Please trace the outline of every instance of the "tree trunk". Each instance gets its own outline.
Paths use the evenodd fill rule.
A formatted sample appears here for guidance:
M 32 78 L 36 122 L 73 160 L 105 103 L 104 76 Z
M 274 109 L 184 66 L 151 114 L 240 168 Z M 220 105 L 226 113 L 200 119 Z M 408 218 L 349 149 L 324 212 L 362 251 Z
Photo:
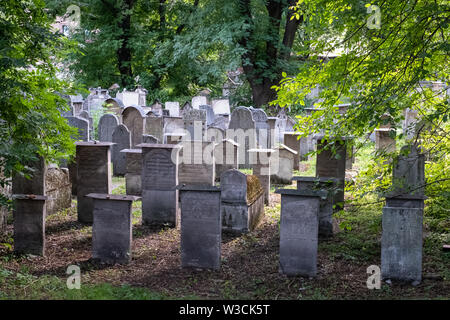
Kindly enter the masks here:
M 132 69 L 132 54 L 130 46 L 129 48 L 129 43 L 131 35 L 131 10 L 134 4 L 134 0 L 126 0 L 125 3 L 126 7 L 122 9 L 128 13 L 124 15 L 119 23 L 119 28 L 123 31 L 119 38 L 121 41 L 121 45 L 117 51 L 118 67 L 120 74 L 122 88 L 129 88 L 134 84 Z
M 272 86 L 277 84 L 277 82 L 273 82 L 260 84 L 256 84 L 252 81 L 249 80 L 252 91 L 252 98 L 254 105 L 254 107 L 257 107 L 268 106 L 269 102 L 270 102 L 276 99 L 277 95 L 275 90 L 271 89 Z

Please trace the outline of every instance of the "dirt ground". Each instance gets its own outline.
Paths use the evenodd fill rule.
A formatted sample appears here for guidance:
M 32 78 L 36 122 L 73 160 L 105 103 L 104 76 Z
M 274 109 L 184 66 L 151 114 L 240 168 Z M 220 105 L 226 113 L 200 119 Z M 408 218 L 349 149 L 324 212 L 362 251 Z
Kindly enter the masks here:
M 387 298 L 392 299 L 450 297 L 449 281 L 435 276 L 436 270 L 427 267 L 428 256 L 424 255 L 424 281 L 416 287 L 402 284 L 383 285 L 381 290 L 369 290 L 366 285 L 367 276 L 366 269 L 371 264 L 380 265 L 378 252 L 368 261 L 350 260 L 331 249 L 345 239 L 343 233 L 336 235 L 332 240 L 321 240 L 318 258 L 318 275 L 314 280 L 300 277 L 289 278 L 278 273 L 279 235 L 278 225 L 279 213 L 276 207 L 280 200 L 279 195 L 273 193 L 270 207 L 266 207 L 266 214 L 262 225 L 254 232 L 241 236 L 223 234 L 222 251 L 222 262 L 220 271 L 205 271 L 180 268 L 180 232 L 174 228 L 156 228 L 141 226 L 138 213 L 133 230 L 133 239 L 132 262 L 128 265 L 105 266 L 93 264 L 91 260 L 91 227 L 85 226 L 76 221 L 76 210 L 74 206 L 66 212 L 48 217 L 46 229 L 46 257 L 15 257 L 11 259 L 0 259 L 0 265 L 4 268 L 16 271 L 26 269 L 33 275 L 54 275 L 63 279 L 67 279 L 66 270 L 69 265 L 80 265 L 82 273 L 82 283 L 110 283 L 114 285 L 128 284 L 134 286 L 143 287 L 175 297 L 191 296 L 202 299 L 372 299 Z M 0 248 L 0 257 L 13 254 Z M 12 234 L 11 225 L 7 233 Z

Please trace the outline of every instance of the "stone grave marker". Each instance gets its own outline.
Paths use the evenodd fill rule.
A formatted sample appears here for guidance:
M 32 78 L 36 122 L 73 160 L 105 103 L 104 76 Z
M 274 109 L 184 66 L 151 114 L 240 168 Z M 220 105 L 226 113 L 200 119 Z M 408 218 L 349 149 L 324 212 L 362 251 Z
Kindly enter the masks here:
M 181 144 L 183 147 L 180 153 L 179 178 L 179 184 L 194 185 L 214 185 L 215 177 L 215 168 L 214 149 L 215 145 L 213 142 L 197 141 L 183 141 Z
M 98 137 L 99 141 L 104 142 L 112 142 L 112 135 L 114 131 L 119 124 L 119 120 L 117 116 L 112 114 L 105 114 L 100 118 L 98 126 Z
M 214 153 L 215 157 L 215 172 L 216 180 L 220 178 L 223 172 L 232 169 L 239 169 L 239 155 L 238 151 L 239 145 L 232 140 L 223 139 L 215 145 Z
M 124 109 L 122 113 L 123 123 L 127 128 L 130 132 L 131 136 L 131 147 L 134 148 L 138 145 L 142 143 L 142 137 L 144 133 L 145 127 L 146 113 L 142 107 L 136 106 L 129 106 Z
M 212 100 L 212 108 L 214 112 L 214 114 L 219 115 L 227 115 L 231 114 L 230 106 L 229 101 L 228 99 L 219 99 L 217 100 Z
M 126 154 L 126 172 L 125 176 L 126 184 L 126 194 L 129 195 L 142 196 L 142 181 L 141 177 L 142 173 L 142 149 L 125 149 L 120 152 Z
M 179 117 L 180 115 L 180 107 L 178 102 L 166 102 L 165 105 L 165 109 L 168 110 L 169 110 L 169 115 L 172 117 Z
M 277 184 L 292 184 L 291 180 L 293 176 L 293 172 L 294 164 L 297 160 L 297 152 L 283 144 L 280 144 L 274 149 L 275 151 L 273 159 L 271 164 L 272 164 L 273 169 L 271 169 L 271 182 Z
M 253 170 L 253 175 L 257 176 L 260 181 L 262 187 L 264 191 L 265 204 L 269 206 L 270 198 L 270 187 L 271 181 L 270 183 L 271 170 L 274 165 L 277 165 L 277 163 L 271 163 L 272 154 L 276 151 L 272 149 L 251 149 L 247 152 L 249 152 Z
M 78 132 L 78 133 L 73 136 L 72 137 L 73 140 L 78 141 L 88 141 L 90 140 L 90 136 L 89 121 L 83 118 L 79 117 L 67 117 L 68 123 L 71 127 L 77 128 Z
M 230 121 L 228 129 L 226 132 L 226 139 L 231 139 L 239 144 L 239 162 L 240 168 L 247 169 L 251 168 L 248 150 L 256 148 L 257 143 L 256 140 L 256 127 L 255 122 L 253 119 L 252 113 L 249 108 L 243 107 L 238 107 L 232 112 Z
M 124 176 L 126 173 L 126 155 L 120 152 L 122 150 L 131 148 L 131 135 L 128 129 L 125 125 L 121 124 L 117 126 L 112 135 L 112 141 L 114 144 L 112 147 L 112 155 L 111 155 L 113 166 L 113 176 Z

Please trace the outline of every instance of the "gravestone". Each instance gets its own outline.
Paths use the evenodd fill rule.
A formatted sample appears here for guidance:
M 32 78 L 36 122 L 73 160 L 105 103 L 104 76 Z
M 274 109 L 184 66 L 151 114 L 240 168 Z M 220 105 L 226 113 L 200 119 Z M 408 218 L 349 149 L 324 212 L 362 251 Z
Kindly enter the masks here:
M 91 224 L 93 220 L 93 200 L 85 196 L 91 193 L 102 193 L 111 194 L 111 152 L 110 150 L 113 143 L 107 142 L 101 142 L 97 143 L 93 142 L 78 142 L 76 146 L 77 172 L 77 203 L 78 221 L 82 223 Z
M 94 137 L 93 119 L 88 111 L 84 110 L 80 112 L 79 117 L 84 119 L 88 121 L 89 123 L 89 135 L 91 141 Z
M 45 159 L 37 155 L 37 159 L 31 162 L 23 165 L 28 168 L 27 172 L 28 178 L 18 173 L 14 174 L 12 180 L 12 194 L 19 194 L 42 195 L 46 195 L 45 180 L 47 173 L 47 166 L 45 162 Z
M 77 128 L 78 132 L 73 136 L 72 137 L 73 140 L 78 141 L 89 141 L 90 137 L 89 121 L 83 118 L 79 117 L 68 117 L 66 118 L 68 121 L 68 125 L 72 127 Z
M 158 144 L 160 142 L 159 139 L 151 135 L 143 135 L 143 143 L 146 144 Z
M 228 115 L 231 113 L 229 101 L 228 99 L 221 99 L 217 100 L 212 100 L 212 108 L 214 112 L 214 114 L 219 115 Z
M 146 120 L 145 129 L 145 133 L 148 135 L 154 136 L 159 142 L 163 142 L 164 136 L 164 120 L 162 116 L 156 116 L 153 114 L 148 114 L 147 118 L 144 120 Z M 144 140 L 143 143 L 147 143 Z
M 257 176 L 260 181 L 262 187 L 264 191 L 264 201 L 267 206 L 270 202 L 270 183 L 271 169 L 278 170 L 278 161 L 271 162 L 271 158 L 275 150 L 271 149 L 250 149 L 248 151 L 250 155 L 250 163 L 252 163 L 253 175 Z
M 220 128 L 214 127 L 210 127 L 207 129 L 207 133 L 206 136 L 207 136 L 206 140 L 209 141 L 217 143 L 221 142 L 225 137 L 225 131 Z
M 317 264 L 319 213 L 320 198 L 326 197 L 326 193 L 319 192 L 289 189 L 282 189 L 275 191 L 281 194 L 280 244 L 280 272 L 289 276 L 300 276 L 315 277 L 317 273 Z
M 106 194 L 97 194 L 91 193 L 86 196 L 92 199 L 93 203 L 92 249 L 92 258 L 96 261 L 108 264 L 126 264 L 131 261 L 132 249 L 132 202 L 141 199 L 135 196 L 114 195 Z
M 221 244 L 221 236 L 222 230 L 220 208 L 220 198 L 221 194 L 219 188 L 211 186 L 180 186 L 181 222 L 181 263 L 182 267 L 187 267 L 213 269 L 217 270 L 220 268 Z
M 239 145 L 232 140 L 223 139 L 215 145 L 214 151 L 215 165 L 215 172 L 216 180 L 220 178 L 223 172 L 232 169 L 239 169 L 239 164 L 238 151 Z
M 76 196 L 77 194 L 77 166 L 76 159 L 72 159 L 70 160 L 69 161 L 68 166 L 70 182 L 72 187 L 71 188 L 72 191 L 71 192 L 72 196 Z
M 268 148 L 269 143 L 270 131 L 270 126 L 268 123 L 268 119 L 267 115 L 264 111 L 264 110 L 257 108 L 251 108 L 253 107 L 249 108 L 251 110 L 253 119 L 255 123 L 257 142 L 259 148 Z
M 299 176 L 292 179 L 292 180 L 297 182 L 297 190 L 311 190 L 318 191 L 322 190 L 327 192 L 327 196 L 325 199 L 321 198 L 319 208 L 319 236 L 326 238 L 332 236 L 335 231 L 333 225 L 333 196 L 336 191 L 338 183 L 338 179 L 322 177 L 321 178 L 315 177 L 311 177 Z
M 185 133 L 168 133 L 166 134 L 165 135 L 165 143 L 167 144 L 176 145 L 182 142 L 186 138 L 187 134 Z
M 117 98 L 110 98 L 106 100 L 105 101 L 103 105 L 108 111 L 113 113 L 117 117 L 119 121 L 118 124 L 121 122 L 122 112 L 125 107 L 123 101 Z
M 223 130 L 227 130 L 229 125 L 230 119 L 230 115 L 215 115 L 214 123 L 210 126 L 219 128 Z
M 257 143 L 256 140 L 256 126 L 250 109 L 245 107 L 238 107 L 232 112 L 230 121 L 228 129 L 226 132 L 226 139 L 231 139 L 239 144 L 239 162 L 240 168 L 247 169 L 251 168 L 248 150 L 256 148 Z
M 300 133 L 290 132 L 285 132 L 284 135 L 284 145 L 285 145 L 296 152 L 297 153 L 295 158 L 293 170 L 299 170 L 300 155 L 301 151 Z
M 183 141 L 181 144 L 183 149 L 180 151 L 179 178 L 179 184 L 194 185 L 214 185 L 215 177 L 215 169 L 214 148 L 215 144 L 211 142 L 197 141 Z
M 281 144 L 273 150 L 275 151 L 271 164 L 273 168 L 271 170 L 271 182 L 277 184 L 292 184 L 291 180 L 293 176 L 293 172 L 294 162 L 297 161 L 297 152 L 283 144 Z
M 184 121 L 182 117 L 168 117 L 164 116 L 163 118 L 164 126 L 164 135 L 168 134 L 177 133 L 185 133 L 184 126 Z
M 136 106 L 129 106 L 124 109 L 122 113 L 123 123 L 127 128 L 130 132 L 131 136 L 131 147 L 134 148 L 138 145 L 142 143 L 142 137 L 144 133 L 146 116 L 146 113 L 143 108 Z
M 213 110 L 211 106 L 207 105 L 202 105 L 198 108 L 201 110 L 205 110 L 206 114 L 206 127 L 208 127 L 213 125 L 215 121 L 215 115 Z
M 105 114 L 100 118 L 98 126 L 98 137 L 99 141 L 104 142 L 112 142 L 112 135 L 114 131 L 119 124 L 119 120 L 116 115 L 110 114 Z
M 270 148 L 274 148 L 279 142 L 277 132 L 277 122 L 278 118 L 276 117 L 269 117 L 267 118 L 267 122 L 268 124 L 270 129 L 270 133 L 268 137 L 268 142 L 269 140 L 268 147 Z
M 155 101 L 151 106 L 152 111 L 158 116 L 162 116 L 163 112 L 163 107 L 162 103 L 158 100 L 155 100 Z
M 262 220 L 264 216 L 264 192 L 261 187 L 259 180 L 256 176 L 248 176 L 235 169 L 231 169 L 223 173 L 220 179 L 221 197 L 221 206 L 222 224 L 223 230 L 239 233 L 244 233 L 255 230 Z
M 126 186 L 126 194 L 129 195 L 142 196 L 142 181 L 141 177 L 142 173 L 142 149 L 125 149 L 120 152 L 126 154 L 126 172 L 125 176 Z
M 60 211 L 71 207 L 72 201 L 72 186 L 70 180 L 69 170 L 64 168 L 62 169 L 55 167 L 48 167 L 45 178 L 45 187 L 46 193 L 45 193 L 48 198 L 46 202 L 46 214 L 51 215 L 60 212 Z
M 203 140 L 206 132 L 206 124 L 207 114 L 206 110 L 200 109 L 192 109 L 184 114 L 183 118 L 184 124 L 184 128 L 189 135 L 188 140 Z
M 114 144 L 112 147 L 112 155 L 111 155 L 113 166 L 113 176 L 122 176 L 126 174 L 126 155 L 120 152 L 122 150 L 131 148 L 131 135 L 128 129 L 125 125 L 121 124 L 117 126 L 112 135 L 112 141 Z
M 422 256 L 423 236 L 422 232 L 423 220 L 423 209 L 419 208 L 391 207 L 383 207 L 382 228 L 381 251 L 381 274 L 383 279 L 387 279 L 414 282 L 419 283 L 422 278 Z
M 176 145 L 158 144 L 143 144 L 138 146 L 142 148 L 142 157 L 143 161 L 142 174 L 142 218 L 143 224 L 167 224 L 175 225 L 178 211 L 178 190 L 174 190 L 178 183 L 178 156 L 180 146 Z
M 202 105 L 207 105 L 209 104 L 208 99 L 206 96 L 196 96 L 192 98 L 192 100 L 191 105 L 193 109 L 200 109 L 198 108 Z
M 404 112 L 405 120 L 404 118 L 403 127 L 403 133 L 407 140 L 411 140 L 414 139 L 416 132 L 416 128 L 415 128 L 418 121 L 418 111 L 407 108 Z
M 47 197 L 42 195 L 35 195 L 13 194 L 14 202 L 14 208 L 13 212 L 14 224 L 14 252 L 22 254 L 29 254 L 41 256 L 45 256 L 45 230 L 46 204 Z
M 396 151 L 396 149 L 395 130 L 393 130 L 389 128 L 385 128 L 381 129 L 376 129 L 375 132 L 375 150 L 379 152 L 386 153 L 392 153 Z
M 172 117 L 179 117 L 180 115 L 180 110 L 179 103 L 177 102 L 166 102 L 165 105 L 165 109 L 168 110 L 169 110 L 169 115 Z

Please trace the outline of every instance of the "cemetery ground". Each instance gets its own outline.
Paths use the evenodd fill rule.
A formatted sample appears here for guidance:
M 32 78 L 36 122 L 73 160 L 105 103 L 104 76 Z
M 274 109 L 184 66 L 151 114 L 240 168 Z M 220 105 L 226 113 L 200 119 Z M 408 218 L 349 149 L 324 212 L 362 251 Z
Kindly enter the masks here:
M 336 216 L 341 230 L 331 239 L 319 241 L 318 274 L 316 278 L 289 277 L 279 274 L 278 269 L 280 205 L 280 195 L 272 193 L 270 206 L 266 206 L 264 220 L 261 226 L 253 232 L 242 236 L 224 234 L 222 241 L 222 262 L 220 271 L 204 271 L 180 268 L 180 232 L 174 228 L 141 226 L 141 201 L 135 202 L 133 206 L 133 245 L 131 264 L 110 266 L 91 263 L 91 227 L 77 223 L 75 199 L 71 208 L 47 217 L 46 234 L 46 257 L 17 256 L 12 253 L 12 225 L 8 226 L 8 234 L 0 239 L 0 299 L 316 299 L 450 299 L 450 253 L 442 251 L 442 243 L 448 240 L 449 221 L 440 221 L 425 215 L 424 232 L 423 281 L 418 286 L 382 283 L 381 290 L 369 290 L 366 285 L 368 275 L 366 271 L 370 265 L 380 265 L 381 211 L 383 203 L 379 202 L 369 206 L 348 206 Z M 69 265 L 79 265 L 81 269 L 81 290 L 69 290 L 66 286 L 67 275 L 66 270 Z M 294 175 L 314 175 L 314 161 L 301 162 L 300 172 Z M 124 178 L 113 178 L 114 193 L 125 194 Z M 364 166 L 364 151 L 355 164 L 356 168 Z M 279 186 L 272 186 L 272 192 Z

